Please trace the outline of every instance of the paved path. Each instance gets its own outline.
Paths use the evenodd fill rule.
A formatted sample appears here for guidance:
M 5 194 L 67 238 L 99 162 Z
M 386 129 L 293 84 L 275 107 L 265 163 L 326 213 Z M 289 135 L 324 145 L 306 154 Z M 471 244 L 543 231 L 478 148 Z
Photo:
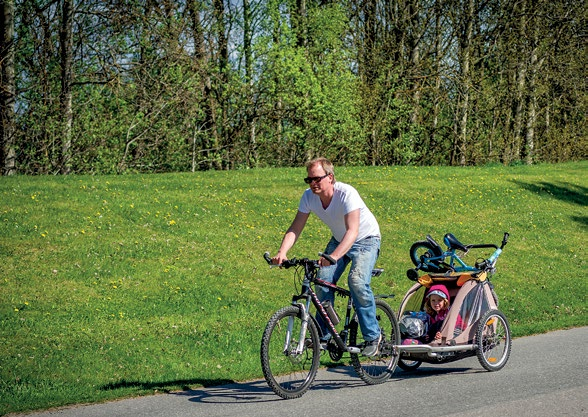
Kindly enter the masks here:
M 409 416 L 413 417 L 426 416 L 492 416 L 521 417 L 588 416 L 588 361 L 587 357 L 588 327 L 583 327 L 514 340 L 511 357 L 505 368 L 497 372 L 486 372 L 479 364 L 476 357 L 448 364 L 435 366 L 424 363 L 416 372 L 408 373 L 398 369 L 388 383 L 369 387 L 356 377 L 351 367 L 339 367 L 320 371 L 312 389 L 299 399 L 289 401 L 280 399 L 269 389 L 264 380 L 130 399 L 95 405 L 80 406 L 29 414 L 26 417 L 223 417 L 233 416 L 238 417 L 310 416 L 315 417 Z

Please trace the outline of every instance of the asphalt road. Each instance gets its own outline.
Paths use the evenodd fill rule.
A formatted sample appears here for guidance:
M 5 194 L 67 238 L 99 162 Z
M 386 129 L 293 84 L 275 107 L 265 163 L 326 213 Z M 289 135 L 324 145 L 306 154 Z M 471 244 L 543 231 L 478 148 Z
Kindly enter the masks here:
M 532 417 L 573 416 L 588 416 L 588 361 L 587 357 L 588 327 L 583 327 L 514 340 L 510 360 L 500 372 L 486 372 L 474 357 L 448 364 L 435 366 L 424 363 L 416 372 L 408 373 L 398 369 L 387 383 L 369 387 L 356 377 L 351 367 L 339 367 L 320 371 L 312 389 L 298 400 L 282 400 L 274 394 L 262 380 L 124 400 L 102 404 L 80 406 L 27 414 L 27 417 L 193 417 L 197 416 L 216 417 L 236 416 L 240 417 L 311 416 L 347 417 L 368 416 L 481 416 Z

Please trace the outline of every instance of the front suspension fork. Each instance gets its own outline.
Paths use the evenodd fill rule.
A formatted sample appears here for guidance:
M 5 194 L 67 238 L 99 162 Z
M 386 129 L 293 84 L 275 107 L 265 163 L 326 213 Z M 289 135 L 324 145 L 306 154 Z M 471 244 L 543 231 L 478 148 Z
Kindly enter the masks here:
M 286 339 L 284 343 L 284 353 L 289 354 L 293 353 L 296 355 L 300 355 L 304 351 L 307 331 L 308 327 L 308 322 L 310 318 L 307 309 L 305 305 L 301 303 L 294 304 L 300 309 L 301 315 L 301 326 L 298 337 L 298 344 L 296 348 L 295 352 L 290 352 L 289 350 L 292 339 L 292 335 L 294 330 L 294 325 L 295 317 L 290 316 L 288 319 L 288 325 L 286 333 Z

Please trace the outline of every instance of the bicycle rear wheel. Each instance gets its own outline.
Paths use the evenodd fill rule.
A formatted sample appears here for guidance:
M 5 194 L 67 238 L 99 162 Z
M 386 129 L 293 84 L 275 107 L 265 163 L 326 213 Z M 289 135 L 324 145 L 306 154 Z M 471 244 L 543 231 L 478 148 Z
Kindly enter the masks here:
M 435 247 L 430 241 L 418 241 L 413 244 L 409 250 L 411 260 L 415 266 L 419 267 L 422 271 L 427 272 L 438 273 L 447 271 L 447 268 L 442 267 L 440 264 L 441 260 L 430 261 L 423 265 L 422 262 L 432 258 L 439 257 L 443 254 L 439 247 Z
M 382 334 L 382 341 L 380 344 L 380 351 L 376 356 L 370 357 L 366 357 L 359 354 L 351 353 L 351 361 L 354 368 L 360 378 L 366 383 L 372 385 L 383 383 L 389 379 L 398 364 L 399 356 L 392 346 L 400 344 L 400 333 L 396 317 L 392 309 L 387 303 L 380 299 L 376 299 L 376 315 Z M 356 316 L 350 330 L 350 338 L 349 342 L 350 346 L 360 346 L 359 326 Z
M 306 334 L 302 335 L 305 339 L 302 352 L 296 352 L 301 338 L 302 315 L 299 308 L 295 306 L 288 306 L 279 310 L 272 316 L 267 324 L 262 337 L 260 356 L 263 373 L 268 385 L 276 394 L 285 399 L 291 399 L 300 397 L 309 389 L 315 377 L 320 364 L 320 341 L 318 331 L 313 320 L 309 319 Z
M 511 337 L 510 328 L 506 318 L 502 312 L 498 310 L 488 310 L 480 320 L 476 334 L 475 340 L 478 347 L 476 353 L 480 363 L 487 371 L 497 371 L 503 368 L 508 360 L 510 355 L 512 342 Z
M 413 371 L 417 369 L 421 366 L 422 362 L 417 360 L 400 359 L 398 363 L 398 367 L 399 367 L 405 371 L 409 371 L 407 372 Z

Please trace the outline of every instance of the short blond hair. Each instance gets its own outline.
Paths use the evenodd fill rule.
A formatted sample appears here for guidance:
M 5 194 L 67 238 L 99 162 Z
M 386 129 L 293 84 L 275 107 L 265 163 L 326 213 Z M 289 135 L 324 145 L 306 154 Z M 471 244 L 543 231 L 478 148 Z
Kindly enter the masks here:
M 307 170 L 317 165 L 320 165 L 323 169 L 327 175 L 332 175 L 334 184 L 335 180 L 334 165 L 327 159 L 323 157 L 319 157 L 309 161 L 305 164 L 305 166 Z

